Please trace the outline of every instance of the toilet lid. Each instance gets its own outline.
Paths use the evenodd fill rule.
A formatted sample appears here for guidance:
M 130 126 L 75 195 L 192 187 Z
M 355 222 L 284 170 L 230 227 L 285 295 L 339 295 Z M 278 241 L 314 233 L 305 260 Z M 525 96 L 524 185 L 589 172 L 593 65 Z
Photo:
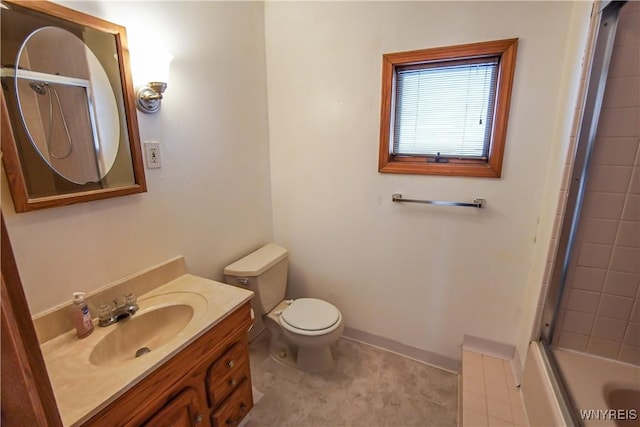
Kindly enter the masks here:
M 312 298 L 301 298 L 293 301 L 281 314 L 281 319 L 292 327 L 303 330 L 312 331 L 324 330 L 336 324 L 340 317 L 340 312 L 335 306 L 325 301 Z

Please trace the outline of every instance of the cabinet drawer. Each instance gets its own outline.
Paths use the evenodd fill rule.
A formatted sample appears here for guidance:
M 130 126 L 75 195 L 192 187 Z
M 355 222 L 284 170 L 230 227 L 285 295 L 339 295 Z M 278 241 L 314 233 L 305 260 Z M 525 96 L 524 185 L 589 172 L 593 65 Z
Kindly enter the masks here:
M 200 424 L 203 420 L 202 410 L 200 412 L 199 395 L 195 389 L 188 387 L 176 396 L 157 412 L 145 423 L 143 427 L 191 427 Z
M 248 375 L 249 370 L 248 351 L 244 342 L 237 342 L 212 364 L 208 370 L 206 378 L 207 393 L 210 407 L 215 407 L 227 397 Z
M 237 386 L 235 390 L 224 403 L 212 416 L 211 421 L 212 427 L 234 427 L 238 425 L 253 406 L 253 401 L 251 383 L 249 380 L 245 380 Z

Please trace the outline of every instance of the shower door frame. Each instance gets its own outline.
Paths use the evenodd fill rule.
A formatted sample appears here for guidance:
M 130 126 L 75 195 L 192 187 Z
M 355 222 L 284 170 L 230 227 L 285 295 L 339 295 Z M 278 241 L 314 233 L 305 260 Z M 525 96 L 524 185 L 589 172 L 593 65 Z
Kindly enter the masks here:
M 595 142 L 598 125 L 618 21 L 619 11 L 626 1 L 610 1 L 602 4 L 596 12 L 600 14 L 591 65 L 587 78 L 587 85 L 573 156 L 572 166 L 565 205 L 565 209 L 561 224 L 550 277 L 548 291 L 542 311 L 540 339 L 550 346 L 554 336 L 554 328 L 571 257 L 585 193 L 591 156 Z
M 587 183 L 590 162 L 595 142 L 617 27 L 620 9 L 627 3 L 623 1 L 607 1 L 596 3 L 593 13 L 598 13 L 599 17 L 597 23 L 592 55 L 587 76 L 587 82 L 573 155 L 572 168 L 559 233 L 552 266 L 547 295 L 543 306 L 539 339 L 541 346 L 543 361 L 550 376 L 552 388 L 559 399 L 560 410 L 567 425 L 576 426 L 583 425 L 554 356 L 550 349 L 554 336 L 557 319 L 574 245 Z

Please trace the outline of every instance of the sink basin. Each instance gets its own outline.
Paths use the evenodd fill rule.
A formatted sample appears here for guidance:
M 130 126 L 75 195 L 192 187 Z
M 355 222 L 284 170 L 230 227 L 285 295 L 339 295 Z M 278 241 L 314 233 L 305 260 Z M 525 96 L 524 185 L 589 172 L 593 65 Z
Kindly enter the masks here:
M 193 306 L 186 304 L 174 304 L 157 307 L 153 307 L 142 313 L 138 313 L 107 328 L 114 328 L 96 344 L 89 356 L 89 361 L 92 365 L 99 366 L 121 363 L 139 357 L 164 345 L 182 331 L 190 321 L 194 314 Z

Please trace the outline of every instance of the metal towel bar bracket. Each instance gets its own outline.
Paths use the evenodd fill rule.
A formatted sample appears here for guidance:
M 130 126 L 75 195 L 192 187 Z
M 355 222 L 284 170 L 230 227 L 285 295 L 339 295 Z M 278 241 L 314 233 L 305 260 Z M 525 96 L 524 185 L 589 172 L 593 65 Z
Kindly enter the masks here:
M 480 198 L 474 198 L 472 203 L 462 202 L 439 201 L 433 200 L 427 200 L 407 199 L 403 198 L 402 194 L 394 193 L 392 196 L 392 202 L 400 202 L 417 203 L 438 205 L 449 206 L 468 207 L 479 208 L 484 208 L 486 203 L 486 199 Z

